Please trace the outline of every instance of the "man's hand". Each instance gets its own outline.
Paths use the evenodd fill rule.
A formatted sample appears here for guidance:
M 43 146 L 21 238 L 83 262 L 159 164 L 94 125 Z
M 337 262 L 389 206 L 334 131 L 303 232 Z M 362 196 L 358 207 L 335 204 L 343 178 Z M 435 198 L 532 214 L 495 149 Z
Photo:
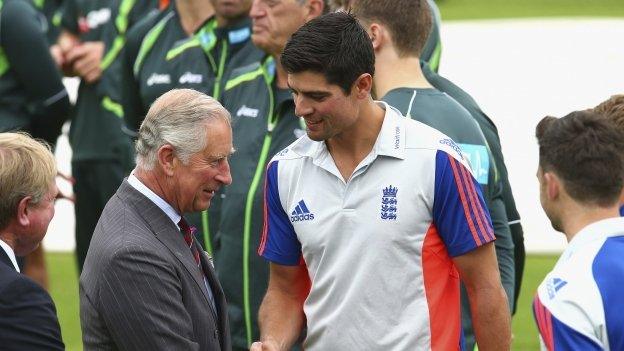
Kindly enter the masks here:
M 266 341 L 262 342 L 254 342 L 251 346 L 250 351 L 278 351 L 280 350 L 276 343 L 273 341 Z
M 96 42 L 86 42 L 73 48 L 67 53 L 66 58 L 67 61 L 72 63 L 73 70 L 88 83 L 92 83 L 100 79 L 102 72 L 100 67 L 105 47 L 103 42 L 98 41 Z
M 60 68 L 64 76 L 72 77 L 77 75 L 73 68 L 73 63 L 67 57 L 68 53 L 73 50 L 76 46 L 80 45 L 80 40 L 76 35 L 65 30 L 63 30 L 58 37 L 57 44 L 50 46 L 50 53 L 58 67 Z

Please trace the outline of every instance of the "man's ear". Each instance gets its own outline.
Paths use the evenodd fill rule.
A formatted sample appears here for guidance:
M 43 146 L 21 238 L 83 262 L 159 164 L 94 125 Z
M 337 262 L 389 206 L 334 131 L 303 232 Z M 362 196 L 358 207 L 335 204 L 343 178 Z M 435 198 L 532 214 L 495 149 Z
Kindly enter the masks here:
M 357 94 L 358 99 L 363 99 L 367 98 L 371 93 L 373 82 L 372 76 L 368 73 L 364 73 L 359 76 L 356 80 L 354 84 L 352 93 Z
M 546 194 L 549 200 L 555 200 L 559 197 L 562 190 L 562 185 L 561 181 L 557 175 L 551 172 L 544 172 L 544 180 L 546 188 Z
M 313 19 L 322 15 L 324 11 L 325 7 L 325 2 L 322 0 L 307 0 L 306 7 L 307 13 L 305 17 L 306 22 L 307 22 Z
M 23 227 L 27 227 L 30 223 L 29 213 L 30 209 L 29 205 L 31 204 L 32 200 L 32 196 L 26 196 L 19 201 L 17 208 L 16 219 L 18 224 Z
M 173 171 L 176 167 L 177 159 L 175 155 L 175 151 L 172 145 L 166 144 L 159 148 L 157 153 L 159 166 L 161 167 L 166 176 L 173 176 Z
M 381 49 L 385 43 L 387 39 L 385 34 L 386 34 L 384 27 L 377 23 L 373 23 L 369 27 L 368 33 L 369 33 L 372 43 L 373 48 L 376 52 Z

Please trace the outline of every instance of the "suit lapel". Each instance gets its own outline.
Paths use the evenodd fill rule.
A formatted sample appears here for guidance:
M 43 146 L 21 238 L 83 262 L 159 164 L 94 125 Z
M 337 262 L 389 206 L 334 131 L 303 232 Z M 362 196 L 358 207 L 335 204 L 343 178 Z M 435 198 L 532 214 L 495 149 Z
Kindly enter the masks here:
M 212 258 L 202 249 L 201 245 L 197 244 L 200 254 L 200 260 L 205 273 L 213 295 L 219 318 L 218 320 L 219 326 L 219 330 L 222 334 L 220 340 L 225 343 L 226 337 L 225 333 L 229 332 L 229 329 L 227 314 L 227 304 L 224 293 L 218 281 L 212 262 Z M 222 346 L 223 349 L 229 349 L 229 347 Z
M 202 292 L 206 303 L 213 314 L 216 320 L 218 320 L 211 302 L 210 301 L 202 275 L 196 264 L 189 247 L 187 246 L 182 234 L 168 216 L 155 204 L 149 199 L 135 189 L 125 179 L 117 192 L 121 198 L 129 202 L 135 209 L 152 231 L 157 239 L 176 257 L 189 273 Z M 210 283 L 211 287 L 214 284 Z

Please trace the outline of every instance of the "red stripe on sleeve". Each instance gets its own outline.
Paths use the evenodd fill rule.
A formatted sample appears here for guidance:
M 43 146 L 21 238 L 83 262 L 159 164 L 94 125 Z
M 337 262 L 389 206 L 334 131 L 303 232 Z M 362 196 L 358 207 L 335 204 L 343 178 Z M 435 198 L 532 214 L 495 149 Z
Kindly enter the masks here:
M 264 252 L 268 235 L 268 207 L 267 194 L 268 174 L 268 170 L 271 164 L 270 162 L 266 169 L 264 185 L 263 204 L 264 204 L 263 209 L 263 228 L 261 240 L 258 250 L 258 255 L 262 256 Z
M 542 304 L 538 296 L 536 296 L 534 304 L 534 308 L 539 331 L 543 341 L 545 345 L 549 351 L 554 351 L 554 342 L 552 326 L 552 317 L 549 311 Z
M 462 186 L 462 181 L 459 175 L 455 159 L 451 156 L 447 155 L 453 171 L 454 178 L 460 197 L 463 206 L 466 219 L 469 225 L 469 228 L 473 237 L 478 246 L 483 245 L 479 237 L 474 223 L 468 207 L 468 203 L 466 199 L 466 195 Z
M 462 174 L 469 193 L 469 197 L 472 209 L 475 216 L 483 237 L 486 241 L 490 241 L 494 240 L 493 232 L 490 225 L 485 216 L 475 188 L 474 183 L 471 176 L 469 172 L 465 167 L 460 164 L 459 168 L 460 168 Z

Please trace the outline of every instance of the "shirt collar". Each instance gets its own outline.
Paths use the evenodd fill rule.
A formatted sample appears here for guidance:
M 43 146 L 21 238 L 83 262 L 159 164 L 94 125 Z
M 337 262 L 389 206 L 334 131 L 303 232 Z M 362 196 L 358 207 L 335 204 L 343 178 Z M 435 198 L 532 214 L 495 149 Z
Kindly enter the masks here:
M 377 104 L 385 110 L 385 115 L 381 130 L 375 143 L 373 150 L 377 155 L 387 156 L 401 159 L 405 159 L 405 143 L 406 135 L 404 123 L 405 123 L 405 119 L 398 110 L 382 101 L 378 101 Z
M 403 159 L 405 158 L 405 143 L 406 135 L 404 123 L 405 119 L 398 110 L 382 101 L 376 101 L 375 103 L 385 110 L 384 120 L 380 131 L 371 152 L 373 159 L 380 155 Z M 301 155 L 309 157 L 320 162 L 330 156 L 325 141 L 316 142 L 311 140 L 305 135 L 292 149 Z
M 624 217 L 617 217 L 615 218 L 609 218 L 592 223 L 585 227 L 574 236 L 562 255 L 562 258 L 566 257 L 565 259 L 569 258 L 577 251 L 591 242 L 598 240 L 603 240 L 609 237 L 616 236 L 624 236 Z
M 135 176 L 134 172 L 129 175 L 128 179 L 128 183 L 134 188 L 149 199 L 156 205 L 171 219 L 173 223 L 177 226 L 182 216 L 168 203 L 145 185 Z
M 20 271 L 19 266 L 18 266 L 15 254 L 13 250 L 7 243 L 0 239 L 0 247 L 6 252 L 14 267 L 19 274 Z

